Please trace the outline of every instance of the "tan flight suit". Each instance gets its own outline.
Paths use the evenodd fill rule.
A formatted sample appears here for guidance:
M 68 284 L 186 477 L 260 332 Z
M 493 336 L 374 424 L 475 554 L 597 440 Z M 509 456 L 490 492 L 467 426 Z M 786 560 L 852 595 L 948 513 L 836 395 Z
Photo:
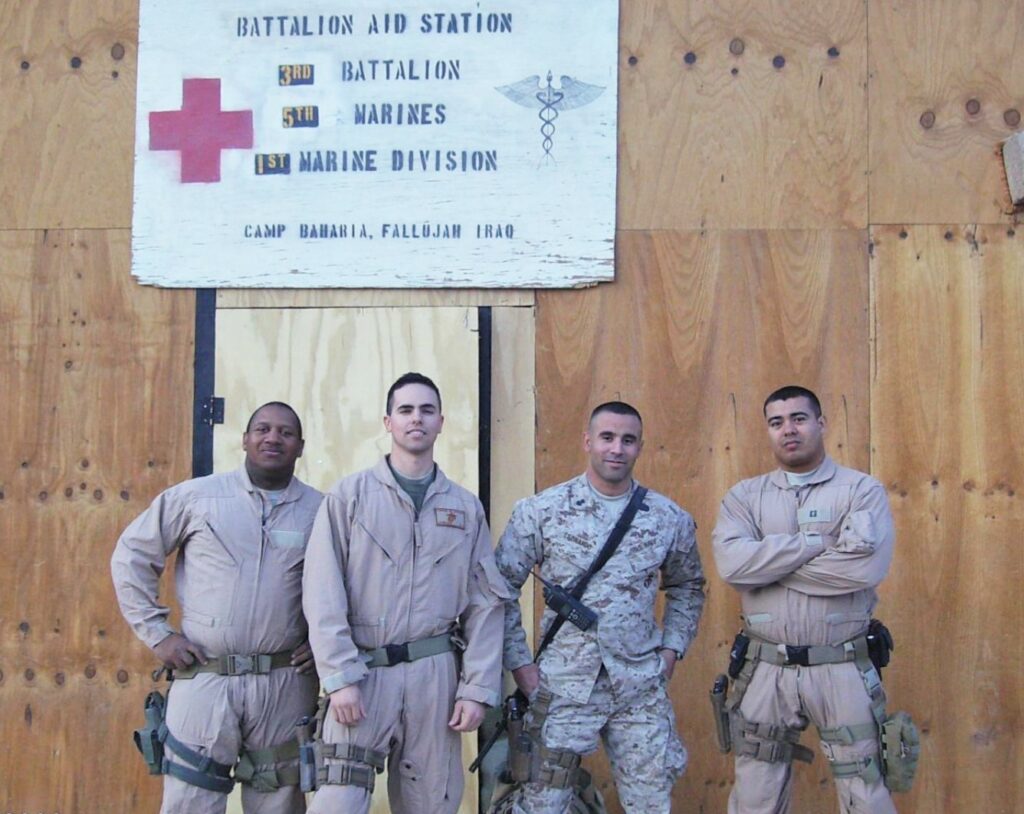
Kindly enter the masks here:
M 894 529 L 885 488 L 873 477 L 835 464 L 828 456 L 808 484 L 791 487 L 782 469 L 738 483 L 724 498 L 713 535 L 713 550 L 720 576 L 739 591 L 745 627 L 763 640 L 790 645 L 837 645 L 864 634 L 877 600 L 875 589 L 887 572 L 892 556 Z M 872 723 L 873 719 L 865 680 L 855 663 L 779 666 L 759 662 L 739 708 L 747 722 L 781 725 L 801 731 L 812 721 L 819 729 Z M 790 809 L 792 778 L 791 763 L 761 761 L 748 756 L 737 756 L 735 784 L 729 800 L 729 814 L 783 814 Z M 845 814 L 885 814 L 896 811 L 882 779 L 869 783 L 857 776 L 835 779 L 841 811 Z M 827 758 L 839 762 L 878 756 L 877 741 L 872 737 L 849 745 L 821 744 Z
M 546 747 L 582 754 L 594 752 L 604 740 L 623 807 L 631 814 L 669 813 L 672 785 L 685 768 L 687 759 L 667 694 L 660 648 L 685 653 L 695 636 L 704 601 L 704 580 L 691 516 L 667 498 L 650 490 L 617 550 L 589 584 L 581 601 L 599 615 L 596 624 L 585 632 L 567 621 L 540 658 L 541 687 L 554 695 L 541 733 Z M 594 493 L 584 474 L 517 503 L 496 552 L 499 568 L 513 589 L 520 588 L 536 565 L 545 580 L 569 588 L 594 562 L 624 506 L 612 512 Z M 530 814 L 561 814 L 572 791 L 529 783 L 524 786 L 513 810 Z M 511 671 L 532 662 L 517 600 L 506 605 L 504 664 Z M 654 617 L 658 588 L 666 593 L 662 626 Z M 545 608 L 541 629 L 549 628 L 555 613 Z
M 327 493 L 311 534 L 304 580 L 303 607 L 310 626 L 310 639 L 323 689 L 330 693 L 358 682 L 367 717 L 355 726 L 339 725 L 328 709 L 323 732 L 326 743 L 351 744 L 389 754 L 388 797 L 393 814 L 455 814 L 463 791 L 460 734 L 447 727 L 457 698 L 494 706 L 499 702 L 504 598 L 510 594 L 495 566 L 487 524 L 479 499 L 437 470 L 417 517 L 412 500 L 397 483 L 385 458 L 375 467 L 344 478 Z M 448 652 L 392 666 L 368 669 L 360 652 L 424 639 L 457 629 L 467 643 L 463 654 Z M 369 811 L 370 791 L 355 785 L 323 785 L 317 791 L 309 811 L 336 814 L 359 814 Z
M 158 602 L 158 583 L 168 556 L 178 550 L 175 568 L 176 592 L 182 614 L 181 632 L 211 657 L 232 654 L 271 653 L 294 650 L 306 639 L 307 629 L 301 606 L 301 584 L 306 544 L 322 495 L 294 477 L 264 524 L 263 496 L 242 469 L 188 481 L 164 491 L 121 535 L 111 561 L 114 586 L 123 615 L 143 642 L 152 647 L 174 632 L 168 621 L 169 609 Z M 207 673 L 174 681 L 168 694 L 167 725 L 172 734 L 191 748 L 222 763 L 234 764 L 242 747 L 252 750 L 274 747 L 293 738 L 295 721 L 316 707 L 316 680 L 314 674 L 301 675 L 292 667 L 283 667 L 262 675 L 223 676 Z M 168 775 L 164 780 L 163 814 L 219 814 L 226 809 L 227 795 L 195 786 Z M 243 785 L 242 800 L 246 814 L 294 814 L 305 810 L 303 796 L 294 785 L 264 794 Z

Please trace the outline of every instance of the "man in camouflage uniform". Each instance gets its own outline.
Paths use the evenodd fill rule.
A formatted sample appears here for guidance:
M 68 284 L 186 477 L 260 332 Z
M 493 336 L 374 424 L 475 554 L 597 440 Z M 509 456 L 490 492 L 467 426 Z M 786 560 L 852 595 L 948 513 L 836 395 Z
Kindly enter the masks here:
M 694 637 L 704 600 L 704 580 L 691 516 L 667 498 L 650 490 L 618 549 L 588 585 L 581 602 L 598 614 L 597 624 L 584 631 L 567 622 L 535 664 L 528 647 L 516 598 L 506 605 L 504 661 L 522 692 L 535 703 L 542 696 L 548 709 L 541 729 L 544 749 L 580 754 L 595 752 L 601 738 L 609 756 L 621 802 L 629 814 L 669 814 L 672 788 L 687 761 L 666 689 L 677 659 L 681 659 Z M 545 580 L 568 588 L 591 566 L 637 486 L 631 475 L 643 445 L 641 416 L 632 406 L 612 401 L 594 409 L 583 439 L 589 461 L 584 474 L 518 503 L 495 552 L 500 570 L 513 589 L 520 588 L 536 565 Z M 570 802 L 573 790 L 532 782 L 524 783 L 513 809 L 522 814 L 561 814 Z M 662 629 L 654 615 L 660 573 L 660 587 L 667 595 Z M 546 609 L 542 627 L 551 626 L 555 614 Z
M 825 422 L 817 396 L 806 388 L 789 386 L 769 395 L 763 409 L 778 470 L 737 483 L 723 499 L 713 538 L 714 555 L 721 577 L 740 592 L 745 632 L 750 639 L 745 667 L 733 690 L 733 749 L 736 754 L 735 784 L 729 799 L 729 814 L 784 814 L 791 809 L 792 757 L 810 758 L 810 752 L 795 743 L 811 721 L 822 735 L 822 749 L 831 763 L 842 814 L 896 814 L 879 769 L 877 716 L 884 713 L 885 696 L 877 672 L 866 657 L 866 631 L 877 600 L 875 588 L 886 574 L 893 554 L 893 523 L 884 486 L 869 475 L 836 465 L 825 453 L 823 437 Z

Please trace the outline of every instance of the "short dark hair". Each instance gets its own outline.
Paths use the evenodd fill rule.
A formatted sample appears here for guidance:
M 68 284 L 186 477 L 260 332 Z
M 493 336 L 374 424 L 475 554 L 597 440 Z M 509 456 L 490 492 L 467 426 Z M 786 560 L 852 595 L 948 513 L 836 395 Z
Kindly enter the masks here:
M 386 402 L 386 415 L 390 415 L 392 411 L 394 393 L 402 387 L 412 384 L 418 384 L 426 386 L 433 390 L 437 396 L 438 402 L 438 409 L 440 412 L 441 406 L 441 394 L 436 384 L 428 377 L 417 372 L 407 372 L 401 376 L 392 384 L 387 393 Z
M 643 420 L 638 410 L 630 404 L 620 401 L 610 401 L 598 405 L 593 409 L 589 420 L 592 422 L 597 415 L 607 412 L 619 415 L 630 415 L 636 417 L 642 426 Z
M 279 407 L 291 412 L 296 422 L 298 431 L 299 439 L 303 440 L 303 432 L 302 423 L 296 411 L 289 404 L 278 401 L 272 401 L 261 405 L 251 415 L 247 423 L 245 433 L 250 432 L 253 421 L 258 413 L 266 407 Z
M 816 417 L 820 417 L 822 413 L 820 401 L 814 392 L 801 386 L 789 385 L 778 389 L 771 393 L 764 402 L 763 408 L 763 412 L 766 416 L 766 410 L 768 405 L 776 401 L 783 401 L 795 398 L 805 397 L 810 401 Z

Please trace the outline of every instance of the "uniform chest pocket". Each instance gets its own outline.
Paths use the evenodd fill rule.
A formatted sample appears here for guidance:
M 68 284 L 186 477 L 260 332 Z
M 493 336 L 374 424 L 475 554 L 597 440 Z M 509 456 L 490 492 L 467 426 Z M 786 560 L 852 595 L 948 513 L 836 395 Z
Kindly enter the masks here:
M 838 526 L 842 518 L 839 513 L 830 506 L 816 506 L 808 505 L 798 509 L 797 518 L 799 530 L 805 533 L 814 533 L 834 536 L 838 534 Z
M 432 532 L 429 539 L 425 541 L 424 554 L 436 565 L 441 565 L 447 560 L 457 559 L 462 551 L 468 554 L 467 535 L 463 530 L 442 528 Z M 468 562 L 468 556 L 464 557 Z
M 270 551 L 286 570 L 301 570 L 304 558 L 307 537 L 303 532 L 295 531 L 274 529 L 269 531 L 268 535 Z
M 665 558 L 665 553 L 660 546 L 650 545 L 632 546 L 623 553 L 633 573 L 639 575 L 648 575 L 657 571 L 662 565 Z
M 182 594 L 182 617 L 210 626 L 229 624 L 232 615 L 233 601 L 238 577 L 239 563 L 229 548 L 226 541 L 211 522 L 205 519 L 197 532 L 191 536 L 178 555 L 183 558 L 178 578 Z

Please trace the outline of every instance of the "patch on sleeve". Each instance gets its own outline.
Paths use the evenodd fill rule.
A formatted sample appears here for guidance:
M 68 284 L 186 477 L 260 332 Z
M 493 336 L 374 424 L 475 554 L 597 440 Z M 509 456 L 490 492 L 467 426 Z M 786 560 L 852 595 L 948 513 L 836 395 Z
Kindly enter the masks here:
M 441 508 L 435 508 L 435 521 L 438 526 L 443 526 L 465 530 L 466 526 L 466 518 L 464 510 Z

